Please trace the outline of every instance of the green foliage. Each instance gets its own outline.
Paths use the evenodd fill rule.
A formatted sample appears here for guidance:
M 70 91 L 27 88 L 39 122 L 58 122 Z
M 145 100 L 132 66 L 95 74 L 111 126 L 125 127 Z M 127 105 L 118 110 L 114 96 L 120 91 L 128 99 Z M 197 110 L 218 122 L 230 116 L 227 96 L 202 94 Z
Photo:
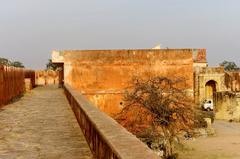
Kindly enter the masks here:
M 222 65 L 226 71 L 236 71 L 240 69 L 236 64 L 235 62 L 227 61 L 226 60 L 221 63 L 220 62 L 221 67 Z
M 13 61 L 15 62 L 11 62 L 11 66 L 22 68 L 24 68 L 24 66 L 21 62 L 17 61 Z
M 5 58 L 0 58 L 0 65 L 11 66 L 15 67 L 24 68 L 24 66 L 21 62 L 17 61 L 11 61 Z
M 8 59 L 4 58 L 0 58 L 0 65 L 10 66 L 11 63 Z
M 49 59 L 47 64 L 46 65 L 47 70 L 54 70 L 54 71 L 58 69 L 58 66 L 57 65 L 53 63 L 51 59 Z

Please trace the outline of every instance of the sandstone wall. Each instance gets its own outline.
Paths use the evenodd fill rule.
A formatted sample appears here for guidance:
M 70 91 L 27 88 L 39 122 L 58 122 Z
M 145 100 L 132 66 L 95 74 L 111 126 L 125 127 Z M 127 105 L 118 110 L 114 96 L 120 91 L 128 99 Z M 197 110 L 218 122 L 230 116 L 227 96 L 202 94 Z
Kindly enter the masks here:
M 217 92 L 214 97 L 214 103 L 216 114 L 216 119 L 227 120 L 240 121 L 240 94 L 228 91 L 229 92 Z
M 207 98 L 208 98 L 206 94 L 207 94 L 206 91 L 207 87 L 206 85 L 209 81 L 213 81 L 215 82 L 216 92 L 226 91 L 225 80 L 225 75 L 224 68 L 222 67 L 195 67 L 194 70 L 194 93 L 195 101 L 198 105 L 200 103 Z
M 0 107 L 4 105 L 9 103 L 12 99 L 18 96 L 23 94 L 25 91 L 25 78 L 28 77 L 29 81 L 29 83 L 33 83 L 34 82 L 32 78 L 30 77 L 34 76 L 34 71 L 21 68 L 9 67 L 0 65 Z
M 192 49 L 192 54 L 194 63 L 201 63 L 206 64 L 207 63 L 206 54 L 206 49 Z
M 27 70 L 27 69 L 24 71 L 25 75 L 25 79 L 30 79 L 31 87 L 32 88 L 34 88 L 36 86 L 35 75 L 35 71 L 33 70 Z
M 36 85 L 44 85 L 59 84 L 59 73 L 58 71 L 48 70 L 38 70 L 40 71 L 36 71 Z
M 139 76 L 145 78 L 152 76 L 165 76 L 173 79 L 180 78 L 186 78 L 186 83 L 181 87 L 188 90 L 192 95 L 193 91 L 193 49 L 164 49 L 160 50 L 98 50 L 76 51 L 63 51 L 58 53 L 65 58 L 61 58 L 64 62 L 64 82 L 81 91 L 85 95 L 103 111 L 108 113 L 109 115 L 113 115 L 120 111 L 124 104 L 122 98 L 125 90 L 129 85 L 133 76 Z
M 240 73 L 239 71 L 237 72 L 226 72 L 225 75 L 225 84 L 228 90 L 231 91 L 236 92 L 240 92 Z

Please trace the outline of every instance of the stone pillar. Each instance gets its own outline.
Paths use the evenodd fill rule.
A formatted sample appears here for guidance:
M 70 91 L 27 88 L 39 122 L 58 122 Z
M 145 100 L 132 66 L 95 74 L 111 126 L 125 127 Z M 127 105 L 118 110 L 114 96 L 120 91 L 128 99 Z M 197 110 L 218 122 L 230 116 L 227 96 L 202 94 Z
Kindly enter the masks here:
M 212 127 L 212 122 L 211 118 L 204 118 L 205 122 L 206 122 L 207 126 L 206 130 L 208 135 L 214 135 L 215 133 L 215 131 Z
M 27 92 L 31 91 L 32 87 L 31 78 L 25 78 L 25 91 Z

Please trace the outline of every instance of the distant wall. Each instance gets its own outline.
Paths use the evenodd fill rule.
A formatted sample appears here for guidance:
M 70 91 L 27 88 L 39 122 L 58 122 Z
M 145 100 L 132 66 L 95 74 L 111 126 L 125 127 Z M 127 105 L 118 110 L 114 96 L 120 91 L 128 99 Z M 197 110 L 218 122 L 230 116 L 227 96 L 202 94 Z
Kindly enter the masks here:
M 192 50 L 192 54 L 194 63 L 201 64 L 199 63 L 203 64 L 206 64 L 207 63 L 206 54 L 206 49 L 190 49 Z
M 181 78 L 186 78 L 186 83 L 182 87 L 190 92 L 190 94 L 193 94 L 193 61 L 201 62 L 206 60 L 206 53 L 204 49 L 199 51 L 196 49 L 163 49 L 159 50 L 94 50 L 72 51 L 53 52 L 53 61 L 58 62 L 58 59 L 62 59 L 59 62 L 64 62 L 64 82 L 77 89 L 86 96 L 103 111 L 111 115 L 115 114 L 121 110 L 124 104 L 122 100 L 125 89 L 129 86 L 131 79 L 135 76 L 139 76 L 143 78 L 147 78 L 151 76 L 165 76 L 172 79 Z M 193 51 L 195 51 L 196 56 L 193 56 Z
M 226 90 L 226 91 L 221 92 L 217 92 L 215 95 L 214 101 L 216 109 L 216 118 L 219 119 L 229 120 L 240 121 L 240 72 L 225 72 L 225 76 L 224 79 L 225 79 L 224 83 Z
M 25 69 L 11 67 L 1 66 L 0 64 L 0 107 L 6 104 L 12 99 L 17 96 L 23 93 L 25 89 L 24 82 L 25 75 L 24 70 Z
M 33 89 L 36 85 L 35 78 L 35 71 L 33 70 L 24 70 L 25 77 L 26 79 L 30 79 L 31 86 Z
M 207 86 L 206 85 L 209 81 L 213 81 L 215 82 L 216 92 L 226 91 L 225 80 L 225 75 L 224 68 L 222 67 L 195 67 L 194 70 L 194 93 L 195 101 L 198 105 L 200 103 L 207 98 L 206 93 Z
M 216 115 L 216 119 L 227 120 L 229 120 L 240 121 L 240 93 L 237 93 L 229 91 L 224 91 L 226 92 L 217 92 L 214 96 L 214 103 Z
M 46 85 L 59 84 L 59 73 L 58 71 L 48 70 L 38 70 L 40 71 L 36 71 L 36 85 Z
M 231 91 L 236 92 L 240 92 L 240 71 L 236 72 L 226 72 L 225 75 L 225 84 L 228 90 Z

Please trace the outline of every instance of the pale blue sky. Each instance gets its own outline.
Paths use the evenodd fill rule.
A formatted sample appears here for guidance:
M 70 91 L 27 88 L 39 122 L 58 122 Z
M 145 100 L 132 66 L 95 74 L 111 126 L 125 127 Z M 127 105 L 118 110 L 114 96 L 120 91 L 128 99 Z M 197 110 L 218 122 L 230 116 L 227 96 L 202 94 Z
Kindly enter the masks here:
M 0 0 L 0 57 L 5 57 L 14 60 L 20 60 L 28 67 L 38 69 L 44 68 L 52 50 L 73 49 L 107 49 L 150 48 L 161 42 L 163 48 L 206 48 L 210 65 L 216 65 L 224 60 L 234 61 L 240 65 L 240 0 L 117 0 L 24 0 Z

